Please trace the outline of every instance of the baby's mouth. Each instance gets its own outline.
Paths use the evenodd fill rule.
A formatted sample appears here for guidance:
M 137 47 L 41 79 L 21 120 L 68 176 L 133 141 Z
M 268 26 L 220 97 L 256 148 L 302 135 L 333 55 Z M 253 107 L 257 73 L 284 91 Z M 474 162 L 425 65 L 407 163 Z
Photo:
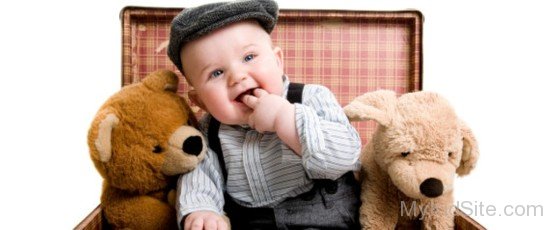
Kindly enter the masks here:
M 250 89 L 249 89 L 238 95 L 235 100 L 238 102 L 245 103 L 243 102 L 244 96 L 249 95 L 253 95 L 253 91 L 257 88 L 252 88 Z

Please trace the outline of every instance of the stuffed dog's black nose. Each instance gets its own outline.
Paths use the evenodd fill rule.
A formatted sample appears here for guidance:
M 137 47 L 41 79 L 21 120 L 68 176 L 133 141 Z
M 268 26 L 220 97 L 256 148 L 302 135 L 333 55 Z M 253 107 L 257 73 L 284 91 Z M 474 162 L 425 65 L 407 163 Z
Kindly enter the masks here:
M 199 136 L 189 136 L 184 142 L 182 148 L 182 150 L 186 153 L 197 156 L 198 155 L 201 153 L 203 147 L 202 138 Z
M 434 178 L 429 178 L 427 179 L 421 183 L 420 188 L 421 193 L 428 197 L 433 198 L 440 196 L 443 192 L 443 186 L 442 182 L 438 179 Z

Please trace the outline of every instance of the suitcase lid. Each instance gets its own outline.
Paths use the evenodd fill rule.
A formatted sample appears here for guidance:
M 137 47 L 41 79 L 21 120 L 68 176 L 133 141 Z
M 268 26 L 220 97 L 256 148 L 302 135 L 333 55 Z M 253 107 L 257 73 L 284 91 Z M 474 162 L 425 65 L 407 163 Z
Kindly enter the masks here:
M 342 106 L 346 105 L 354 98 L 366 92 L 381 89 L 395 90 L 399 94 L 422 90 L 422 14 L 418 11 L 352 11 L 330 10 L 289 10 L 281 9 L 279 15 L 279 21 L 271 34 L 274 43 L 283 50 L 285 72 L 293 82 L 311 83 L 324 85 L 332 91 Z M 170 61 L 166 53 L 169 36 L 170 22 L 183 8 L 126 7 L 121 11 L 122 29 L 122 86 L 141 81 L 147 74 L 159 69 L 170 69 L 177 73 L 180 78 L 179 94 L 187 99 L 187 84 L 177 69 Z M 364 144 L 374 131 L 375 122 L 353 122 L 359 133 Z M 197 107 L 192 105 L 195 111 L 201 114 Z

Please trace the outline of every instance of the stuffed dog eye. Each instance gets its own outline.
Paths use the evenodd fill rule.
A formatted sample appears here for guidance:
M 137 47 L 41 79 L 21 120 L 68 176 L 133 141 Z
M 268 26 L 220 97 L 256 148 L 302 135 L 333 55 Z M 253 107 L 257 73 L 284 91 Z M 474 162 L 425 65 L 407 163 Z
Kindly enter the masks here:
M 153 151 L 153 153 L 158 153 L 156 154 L 161 153 L 163 152 L 163 148 L 159 145 L 155 145 L 157 146 L 154 146 Z
M 403 152 L 402 151 L 401 156 L 406 157 L 411 153 L 409 152 Z

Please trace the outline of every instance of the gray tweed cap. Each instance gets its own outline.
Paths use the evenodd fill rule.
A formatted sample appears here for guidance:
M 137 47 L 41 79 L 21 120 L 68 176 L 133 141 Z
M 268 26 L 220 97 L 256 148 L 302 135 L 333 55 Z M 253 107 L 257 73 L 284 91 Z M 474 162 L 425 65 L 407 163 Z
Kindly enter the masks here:
M 171 29 L 169 43 L 167 52 L 169 57 L 179 70 L 183 73 L 180 55 L 181 48 L 188 42 L 205 35 L 219 28 L 232 23 L 244 20 L 251 19 L 257 20 L 262 27 L 270 34 L 276 24 L 278 16 L 278 6 L 276 2 L 272 0 L 240 0 L 238 1 L 213 3 L 191 8 L 184 9 L 175 17 L 171 23 Z

